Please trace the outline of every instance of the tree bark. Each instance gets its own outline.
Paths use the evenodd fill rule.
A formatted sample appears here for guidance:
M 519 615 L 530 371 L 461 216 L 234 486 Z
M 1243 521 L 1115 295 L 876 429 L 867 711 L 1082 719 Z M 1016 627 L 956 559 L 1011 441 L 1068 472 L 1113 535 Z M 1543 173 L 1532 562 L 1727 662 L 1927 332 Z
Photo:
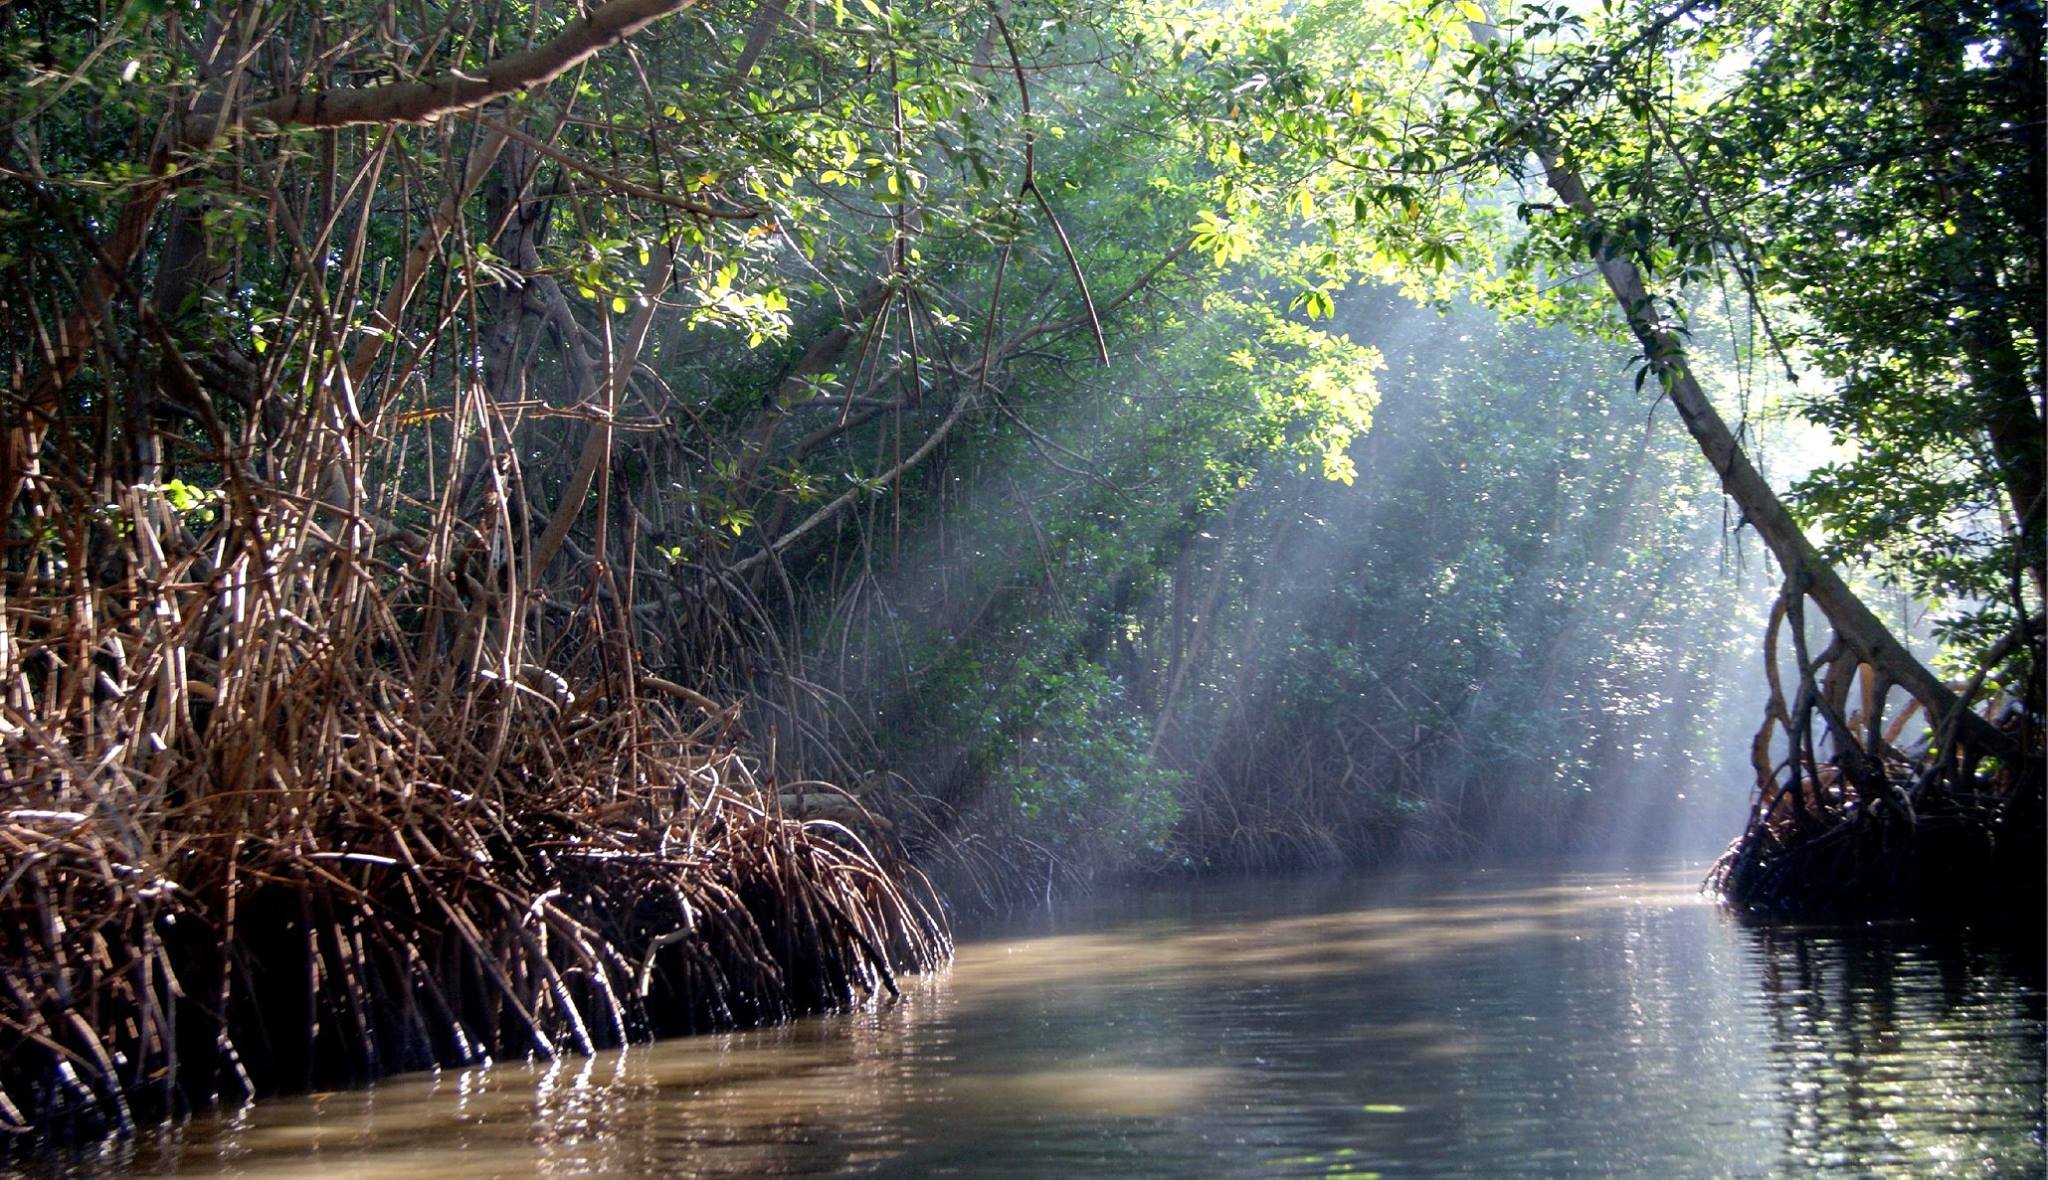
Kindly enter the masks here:
M 1955 716 L 1965 738 L 1986 752 L 2009 753 L 2015 748 L 2009 737 L 1969 710 L 1955 693 L 1903 645 L 1847 585 L 1836 569 L 1822 558 L 1771 487 L 1754 466 L 1697 381 L 1678 338 L 1659 320 L 1639 269 L 1625 257 L 1600 258 L 1597 265 L 1684 424 L 1731 497 L 1789 576 L 1803 586 L 1837 633 L 1860 659 L 1916 697 L 1939 722 Z M 1569 208 L 1590 221 L 1599 213 L 1581 177 L 1547 150 L 1536 149 L 1550 187 Z
M 290 128 L 331 129 L 357 125 L 426 124 L 545 83 L 663 18 L 692 6 L 696 0 L 611 0 L 574 21 L 548 42 L 495 60 L 473 74 L 452 69 L 434 77 L 373 86 L 291 94 L 250 106 L 231 121 L 246 133 L 267 134 Z M 195 148 L 211 143 L 212 127 L 196 128 L 184 146 Z
M 778 428 L 809 387 L 809 380 L 838 362 L 858 330 L 880 312 L 892 293 L 887 274 L 874 280 L 847 311 L 841 320 L 808 347 L 803 355 L 762 400 L 759 417 L 743 432 L 737 482 L 742 489 L 751 481 L 765 461 Z M 848 374 L 843 387 L 848 398 L 855 394 L 853 374 Z
M 1882 677 L 1902 687 L 1926 707 L 1937 728 L 1952 723 L 1961 737 L 1983 752 L 2006 755 L 2016 752 L 2015 741 L 1977 714 L 1899 641 L 1822 557 L 1744 451 L 1695 378 L 1681 342 L 1660 320 L 1640 270 L 1625 257 L 1597 258 L 1597 264 L 1643 352 L 1692 437 L 1720 479 L 1723 488 L 1787 573 L 1788 582 L 1814 601 L 1843 642 Z M 1515 134 L 1537 157 L 1550 187 L 1567 207 L 1589 223 L 1599 220 L 1599 210 L 1581 176 L 1544 145 L 1549 129 L 1536 119 L 1516 124 Z M 1500 33 L 1491 23 L 1471 22 L 1468 27 L 1478 44 L 1497 45 Z

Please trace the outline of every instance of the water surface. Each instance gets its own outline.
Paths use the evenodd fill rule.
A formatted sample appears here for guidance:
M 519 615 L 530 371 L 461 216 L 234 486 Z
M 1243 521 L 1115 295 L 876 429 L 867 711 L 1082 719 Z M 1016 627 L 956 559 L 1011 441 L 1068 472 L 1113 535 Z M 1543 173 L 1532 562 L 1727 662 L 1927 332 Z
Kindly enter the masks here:
M 1912 926 L 1757 930 L 1700 900 L 1691 868 L 1661 874 L 1474 869 L 1313 881 L 1236 881 L 1122 893 L 1012 921 L 1002 933 L 966 941 L 949 973 L 908 983 L 902 1001 L 867 1011 L 542 1065 L 513 1064 L 400 1078 L 364 1090 L 273 1100 L 106 1148 L 64 1173 L 267 1177 L 730 1176 L 825 1174 L 1064 1176 L 1765 1175 L 2026 1175 L 2043 1173 L 2043 973 L 2040 952 L 1964 936 L 1935 941 Z

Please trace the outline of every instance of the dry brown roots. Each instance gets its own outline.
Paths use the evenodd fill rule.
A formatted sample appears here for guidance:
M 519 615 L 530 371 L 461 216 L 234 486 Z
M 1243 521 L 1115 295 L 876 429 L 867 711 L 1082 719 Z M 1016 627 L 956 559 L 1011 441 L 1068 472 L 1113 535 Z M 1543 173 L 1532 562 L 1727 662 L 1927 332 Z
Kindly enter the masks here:
M 665 680 L 635 673 L 631 653 L 599 642 L 552 644 L 566 675 L 536 668 L 500 613 L 439 620 L 380 590 L 368 549 L 284 534 L 283 505 L 262 507 L 271 546 L 225 527 L 167 556 L 160 507 L 131 498 L 129 566 L 120 578 L 92 577 L 87 530 L 54 523 L 39 558 L 0 581 L 0 1133 L 69 1137 L 123 1130 L 209 1102 L 497 1056 L 548 1055 L 858 1003 L 896 988 L 896 974 L 941 962 L 950 943 L 925 889 L 908 887 L 840 823 L 786 819 L 740 753 L 735 714 Z M 564 632 L 603 632 L 587 617 Z
M 895 991 L 895 973 L 934 965 L 947 951 L 941 923 L 842 831 L 764 813 L 734 756 L 708 748 L 637 751 L 647 786 L 621 792 L 614 770 L 648 728 L 598 722 L 545 751 L 545 770 L 481 782 L 454 774 L 462 760 L 422 727 L 333 707 L 317 719 L 357 771 L 297 785 L 280 762 L 276 781 L 240 796 L 171 800 L 159 820 L 124 788 L 30 741 L 15 745 L 0 826 L 0 1128 L 74 1135 L 122 1128 L 212 1100 L 504 1055 L 583 1052 L 656 1035 L 770 1020 Z

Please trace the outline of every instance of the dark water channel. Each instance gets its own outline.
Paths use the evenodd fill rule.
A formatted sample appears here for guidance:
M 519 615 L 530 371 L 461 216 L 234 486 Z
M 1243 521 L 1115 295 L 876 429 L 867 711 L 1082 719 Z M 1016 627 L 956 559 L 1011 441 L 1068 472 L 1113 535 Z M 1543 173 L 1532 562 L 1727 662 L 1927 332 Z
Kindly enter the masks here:
M 1650 874 L 1497 869 L 1319 881 L 1233 882 L 1112 895 L 966 942 L 949 974 L 915 982 L 894 1006 L 742 1034 L 692 1039 L 549 1065 L 511 1065 L 402 1078 L 366 1090 L 272 1101 L 112 1148 L 68 1172 L 266 1177 L 783 1175 L 843 1172 L 1025 1176 L 1798 1175 L 2029 1175 L 2043 1172 L 2043 968 L 2040 951 L 1967 938 L 1935 942 L 1910 927 L 1762 931 L 1742 925 L 1696 897 L 1692 869 Z

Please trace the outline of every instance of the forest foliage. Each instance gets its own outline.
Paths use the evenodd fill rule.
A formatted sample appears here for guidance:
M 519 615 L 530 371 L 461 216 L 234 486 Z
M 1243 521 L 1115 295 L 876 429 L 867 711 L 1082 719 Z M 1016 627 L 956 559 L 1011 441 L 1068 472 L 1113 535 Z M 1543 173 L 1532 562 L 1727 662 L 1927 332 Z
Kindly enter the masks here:
M 60 847 L 129 931 L 142 1006 L 181 953 L 152 942 L 153 880 L 222 932 L 243 879 L 310 880 L 401 949 L 349 986 L 423 997 L 494 938 L 525 947 L 522 972 L 443 1005 L 490 1009 L 498 1040 L 568 1038 L 601 1009 L 625 1036 L 656 964 L 714 895 L 734 913 L 724 951 L 690 951 L 691 986 L 766 970 L 796 1005 L 849 1001 L 944 950 L 922 892 L 878 884 L 912 862 L 938 871 L 961 903 L 999 905 L 1096 872 L 1264 866 L 1593 843 L 1750 797 L 1749 865 L 1790 865 L 1802 833 L 1860 821 L 2036 824 L 2008 787 L 2039 761 L 2042 591 L 2041 10 L 2025 0 L 1889 5 L 1788 0 L 1308 3 L 588 0 L 101 0 L 0 10 L 0 323 L 9 381 L 0 411 L 0 771 L 18 916 Z M 517 859 L 483 932 L 421 890 L 395 915 L 375 902 L 377 874 L 424 854 L 411 809 L 426 796 L 452 820 L 412 879 L 454 890 L 478 856 Z M 573 903 L 557 848 L 595 843 L 646 860 L 628 895 Z M 734 877 L 696 849 L 798 841 Z
M 748 704 L 750 732 L 784 778 L 903 784 L 877 798 L 954 811 L 1075 855 L 1206 858 L 1245 821 L 1314 842 L 1430 810 L 1452 773 L 1432 744 L 1483 742 L 1472 771 L 1510 794 L 1585 788 L 1586 748 L 1642 749 L 1676 683 L 1715 680 L 1738 611 L 1699 587 L 1713 490 L 1658 425 L 1652 359 L 1447 310 L 1467 298 L 1501 315 L 1623 340 L 1611 301 L 1577 276 L 1602 257 L 1638 265 L 1661 323 L 1712 334 L 1740 437 L 1790 408 L 1830 441 L 1785 497 L 1826 551 L 1921 604 L 1956 675 L 2030 622 L 2039 593 L 2039 369 L 2038 34 L 2023 3 L 1879 11 L 1772 2 L 1598 7 L 1240 5 L 1225 22 L 1204 6 L 595 5 L 585 39 L 571 9 L 503 2 L 460 12 L 372 3 L 359 14 L 287 4 L 19 5 L 9 12 L 8 337 L 17 344 L 7 490 L 16 569 L 73 513 L 108 519 L 88 549 L 120 548 L 112 507 L 135 488 L 192 551 L 235 529 L 237 480 L 277 481 L 329 437 L 361 475 L 322 474 L 324 508 L 365 524 L 401 598 L 438 562 L 517 564 L 536 636 L 563 632 L 594 597 L 630 602 L 633 656 L 663 680 Z M 1326 743 L 1354 724 L 1382 734 L 1345 762 L 1340 807 L 1222 820 L 1202 799 L 1253 797 L 1252 781 L 1327 779 L 1334 753 L 1273 760 L 1222 734 L 1282 717 Z M 1472 326 L 1402 388 L 1404 424 L 1368 441 L 1394 323 L 1389 287 Z M 1373 545 L 1368 520 L 1418 496 L 1410 447 L 1446 475 L 1418 514 L 1431 528 Z M 1301 520 L 1346 554 L 1308 606 L 1286 549 Z M 1664 622 L 1584 603 L 1606 576 L 1644 570 Z M 1592 215 L 1542 190 L 1537 141 L 1591 180 Z M 1424 410 L 1429 385 L 1484 408 L 1470 420 Z M 1347 642 L 1396 618 L 1412 652 Z M 1482 434 L 1518 463 L 1448 461 Z M 22 474 L 56 468 L 96 477 L 65 491 Z

